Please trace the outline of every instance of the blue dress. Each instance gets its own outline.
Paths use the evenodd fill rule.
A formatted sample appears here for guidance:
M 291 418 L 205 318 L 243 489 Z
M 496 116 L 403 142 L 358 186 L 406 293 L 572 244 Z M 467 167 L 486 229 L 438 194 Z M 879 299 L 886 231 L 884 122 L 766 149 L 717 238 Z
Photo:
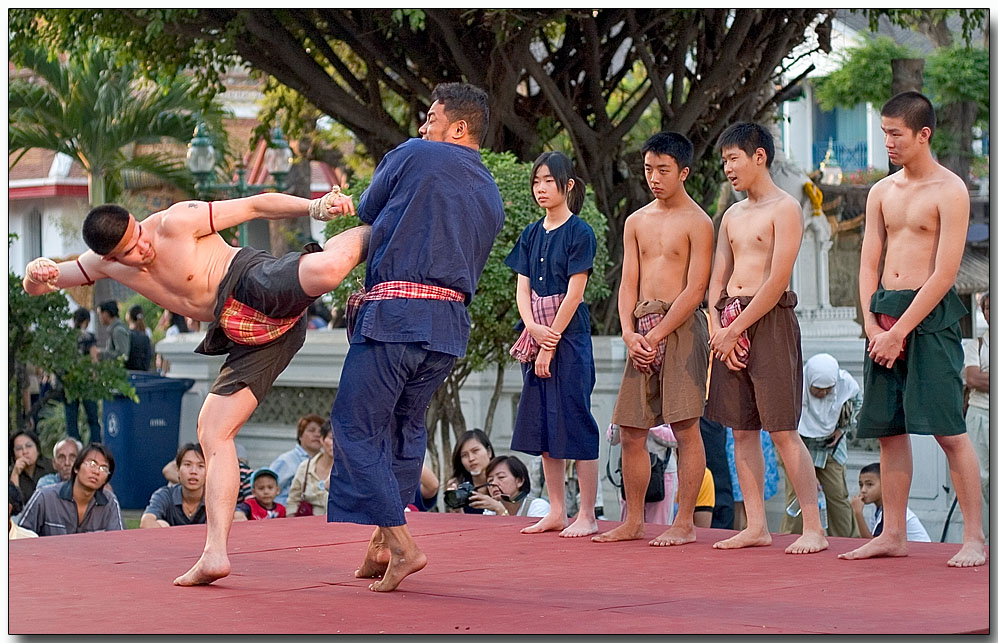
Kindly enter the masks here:
M 599 454 L 599 429 L 591 413 L 590 400 L 595 383 L 595 369 L 592 346 L 590 316 L 587 304 L 583 302 L 578 307 L 572 319 L 563 332 L 552 362 L 550 378 L 539 378 L 534 373 L 532 364 L 522 364 L 523 385 L 510 449 L 533 455 L 545 453 L 555 459 L 596 460 Z M 596 250 L 596 239 L 592 228 L 578 216 L 571 216 L 564 224 L 550 231 L 544 229 L 542 219 L 526 227 L 504 263 L 516 272 L 529 277 L 532 290 L 542 297 L 566 293 L 570 276 L 580 273 L 591 273 Z M 517 326 L 517 332 L 523 329 L 522 320 Z

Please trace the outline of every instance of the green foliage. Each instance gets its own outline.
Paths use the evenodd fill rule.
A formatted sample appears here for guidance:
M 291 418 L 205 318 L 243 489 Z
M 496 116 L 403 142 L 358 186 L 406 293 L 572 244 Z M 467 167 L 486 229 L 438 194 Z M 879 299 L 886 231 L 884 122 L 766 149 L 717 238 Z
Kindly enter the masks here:
M 193 189 L 192 178 L 182 161 L 165 152 L 134 154 L 133 144 L 158 143 L 164 140 L 187 142 L 198 120 L 204 120 L 215 133 L 225 132 L 221 125 L 223 113 L 217 106 L 204 106 L 197 96 L 192 79 L 178 76 L 155 83 L 142 79 L 135 62 L 120 63 L 112 51 L 92 45 L 77 50 L 64 62 L 58 61 L 52 53 L 36 45 L 11 48 L 11 60 L 19 66 L 33 71 L 37 78 L 12 77 L 9 86 L 8 143 L 15 165 L 26 151 L 33 148 L 52 150 L 66 154 L 81 164 L 91 177 L 91 204 L 120 200 L 124 190 L 124 172 L 129 170 L 149 174 L 189 192 Z M 224 153 L 227 144 L 223 135 L 216 143 Z
M 513 154 L 482 150 L 482 160 L 495 179 L 503 199 L 506 218 L 504 226 L 497 238 L 478 284 L 478 289 L 469 309 L 472 325 L 467 354 L 464 361 L 469 371 L 479 371 L 500 361 L 511 361 L 507 351 L 516 338 L 513 328 L 519 317 L 515 301 L 516 275 L 503 263 L 525 227 L 544 215 L 533 199 L 529 181 L 532 164 L 518 162 Z M 593 270 L 586 289 L 585 300 L 591 305 L 608 297 L 611 293 L 604 276 L 609 259 L 605 236 L 607 227 L 606 217 L 596 209 L 591 192 L 587 192 L 587 197 L 579 216 L 593 228 L 597 238 L 597 250 Z M 361 265 L 333 292 L 334 305 L 343 306 L 350 293 L 357 290 L 363 282 L 365 266 Z M 357 217 L 341 217 L 328 222 L 325 233 L 329 236 L 359 224 Z M 370 182 L 368 177 L 353 182 L 350 192 L 358 197 Z
M 851 108 L 858 103 L 870 102 L 877 106 L 881 105 L 891 97 L 892 74 L 891 59 L 916 57 L 915 51 L 896 43 L 892 39 L 882 36 L 877 38 L 865 37 L 865 43 L 857 47 L 849 48 L 835 55 L 842 62 L 841 67 L 824 78 L 815 78 L 816 96 L 823 109 L 830 110 L 836 107 Z
M 919 30 L 936 25 L 940 23 L 944 24 L 949 16 L 955 16 L 960 19 L 963 41 L 968 45 L 972 42 L 974 31 L 986 27 L 986 23 L 989 17 L 988 9 L 871 9 L 864 11 L 869 19 L 869 27 L 871 31 L 876 31 L 878 27 L 878 21 L 881 16 L 885 17 L 892 23 L 914 30 Z
M 986 126 L 989 122 L 990 100 L 990 79 L 989 54 L 988 50 L 976 47 L 970 48 L 955 46 L 937 49 L 927 58 L 925 67 L 926 89 L 933 102 L 939 105 L 946 105 L 963 101 L 972 101 L 978 104 L 978 123 Z

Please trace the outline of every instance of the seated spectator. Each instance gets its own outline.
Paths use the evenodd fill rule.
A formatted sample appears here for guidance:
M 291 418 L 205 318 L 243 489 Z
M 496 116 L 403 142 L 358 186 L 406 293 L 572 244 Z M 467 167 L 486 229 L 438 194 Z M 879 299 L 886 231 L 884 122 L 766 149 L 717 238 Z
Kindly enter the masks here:
M 153 351 L 151 337 L 144 321 L 144 313 L 141 305 L 134 305 L 127 311 L 126 318 L 129 328 L 129 351 L 125 365 L 128 370 L 150 371 L 153 364 Z
M 52 485 L 38 489 L 28 501 L 21 515 L 19 525 L 42 536 L 120 530 L 124 528 L 120 509 L 117 499 L 107 486 L 114 472 L 114 459 L 109 449 L 101 443 L 90 443 L 80 452 L 73 466 L 70 480 L 59 485 Z
M 278 493 L 277 473 L 267 468 L 260 468 L 252 475 L 252 485 L 253 495 L 247 498 L 244 502 L 237 504 L 233 520 L 238 521 L 282 518 L 286 516 L 285 506 L 275 501 Z
M 316 455 L 321 450 L 321 430 L 324 421 L 322 417 L 314 413 L 303 416 L 299 419 L 297 427 L 297 444 L 295 448 L 278 456 L 270 465 L 268 469 L 276 474 L 278 482 L 279 492 L 275 500 L 279 504 L 286 504 L 291 484 L 299 466 L 303 462 Z
M 35 432 L 23 429 L 16 432 L 12 437 L 9 443 L 10 481 L 18 487 L 23 498 L 30 498 L 37 486 L 38 481 L 47 474 L 54 473 L 55 469 L 51 461 L 41 454 L 41 447 L 39 439 Z
M 478 428 L 464 432 L 458 440 L 452 453 L 452 475 L 445 485 L 446 490 L 455 490 L 460 483 L 472 483 L 476 489 L 485 490 L 487 484 L 486 469 L 490 461 L 495 457 L 493 448 L 487 434 Z M 472 514 L 480 514 L 484 511 L 480 508 L 468 505 L 458 509 L 448 507 L 447 512 L 460 512 Z
M 715 500 L 714 479 L 710 468 L 705 468 L 705 473 L 696 502 L 694 510 L 694 524 L 696 527 L 709 528 L 712 522 Z
M 333 441 L 329 421 L 323 423 L 320 431 L 321 447 L 320 452 L 299 465 L 291 485 L 286 506 L 286 513 L 293 516 L 325 515 L 328 501 L 328 483 L 333 462 Z
M 527 468 L 516 456 L 497 456 L 488 464 L 486 472 L 488 495 L 476 492 L 472 496 L 472 506 L 482 509 L 485 515 L 498 515 L 507 516 L 512 515 L 539 518 L 547 516 L 550 510 L 550 504 L 542 498 L 531 496 L 531 486 Z
M 206 516 L 204 504 L 205 461 L 201 445 L 194 443 L 186 443 L 179 448 L 175 462 L 177 468 L 179 484 L 163 486 L 154 492 L 140 520 L 140 528 L 154 528 L 193 524 L 205 524 Z
M 880 463 L 876 462 L 864 466 L 859 472 L 859 493 L 850 500 L 856 519 L 859 524 L 860 537 L 870 539 L 881 534 L 883 527 L 883 514 Z M 909 506 L 906 514 L 907 528 L 907 541 L 912 542 L 932 542 L 921 522 Z M 868 522 L 863 515 L 863 508 L 865 504 L 874 504 L 876 508 L 872 520 Z
M 326 329 L 332 320 L 332 316 L 328 308 L 319 299 L 308 306 L 307 316 L 308 315 L 307 329 L 311 330 Z
M 439 481 L 432 469 L 428 466 L 424 460 L 421 473 L 419 485 L 416 490 L 413 501 L 409 506 L 410 510 L 419 511 L 430 511 L 436 506 L 438 498 Z
M 252 489 L 251 480 L 254 470 L 249 466 L 247 453 L 245 447 L 241 444 L 236 443 L 236 452 L 239 465 L 240 486 L 237 496 L 237 502 L 242 502 L 252 494 Z
M 20 513 L 23 509 L 23 500 L 20 494 L 19 488 L 9 481 L 9 491 L 8 495 L 9 505 L 8 522 L 9 540 L 25 538 L 35 538 L 39 535 L 33 531 L 23 528 L 13 521 L 12 517 Z
M 164 310 L 160 317 L 159 321 L 157 325 L 157 329 L 165 331 L 165 336 L 169 337 L 176 334 L 189 332 L 185 317 L 167 310 Z
M 47 474 L 38 480 L 36 488 L 62 483 L 69 480 L 71 476 L 73 464 L 79 452 L 82 447 L 82 443 L 73 438 L 64 438 L 56 443 L 53 449 L 53 459 L 56 470 L 54 473 Z

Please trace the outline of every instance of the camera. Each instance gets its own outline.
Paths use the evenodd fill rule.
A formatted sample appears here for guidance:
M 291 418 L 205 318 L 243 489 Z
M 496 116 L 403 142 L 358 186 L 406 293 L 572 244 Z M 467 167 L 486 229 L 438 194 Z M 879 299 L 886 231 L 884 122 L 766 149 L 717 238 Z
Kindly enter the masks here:
M 444 496 L 444 502 L 449 508 L 456 509 L 464 508 L 469 505 L 471 497 L 478 489 L 472 482 L 462 482 L 455 489 L 445 491 Z

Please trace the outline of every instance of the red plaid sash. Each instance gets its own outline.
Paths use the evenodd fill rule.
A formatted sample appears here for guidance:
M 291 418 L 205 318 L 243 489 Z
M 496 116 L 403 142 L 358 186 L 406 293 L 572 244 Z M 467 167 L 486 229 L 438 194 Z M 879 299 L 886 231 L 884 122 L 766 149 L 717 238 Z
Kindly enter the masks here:
M 898 318 L 893 317 L 883 313 L 875 313 L 876 320 L 879 326 L 885 330 L 889 330 L 898 322 Z M 897 359 L 904 360 L 906 356 L 906 350 L 907 338 L 902 338 L 901 349 Z
M 730 325 L 742 312 L 742 307 L 740 301 L 736 298 L 732 298 L 721 311 L 720 320 L 722 328 Z M 743 358 L 748 356 L 750 345 L 750 341 L 747 336 L 747 332 L 742 332 L 736 341 L 736 347 L 740 347 L 744 354 Z
M 377 284 L 369 291 L 361 290 L 353 293 L 347 298 L 345 314 L 348 332 L 348 336 L 352 335 L 360 307 L 366 300 L 381 300 L 405 298 L 438 300 L 460 302 L 464 303 L 465 297 L 462 293 L 448 288 L 403 281 L 388 281 Z
M 531 310 L 535 322 L 549 326 L 553 323 L 560 306 L 566 294 L 558 294 L 542 297 L 531 289 Z M 541 348 L 525 328 L 508 353 L 521 363 L 529 363 L 535 360 Z
M 664 319 L 665 315 L 658 313 L 650 313 L 637 318 L 637 330 L 641 335 L 645 336 Z M 654 373 L 660 373 L 663 359 L 666 348 L 666 341 L 663 340 L 658 343 L 656 355 L 651 364 L 651 368 Z M 638 368 L 636 364 L 634 368 Z
M 226 301 L 218 321 L 219 326 L 228 338 L 237 343 L 244 345 L 254 346 L 266 344 L 278 338 L 290 330 L 301 317 L 305 311 L 294 317 L 282 318 L 276 318 L 270 317 L 241 302 L 230 296 Z

